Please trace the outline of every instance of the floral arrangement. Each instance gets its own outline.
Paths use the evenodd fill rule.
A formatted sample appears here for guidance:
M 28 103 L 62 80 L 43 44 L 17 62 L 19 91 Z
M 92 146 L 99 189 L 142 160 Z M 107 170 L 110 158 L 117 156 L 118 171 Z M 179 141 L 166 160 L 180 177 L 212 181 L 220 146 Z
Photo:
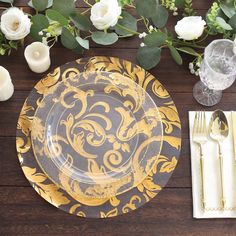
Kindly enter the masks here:
M 11 7 L 4 9 L 1 15 L 0 32 L 0 55 L 10 54 L 13 49 L 17 49 L 18 45 L 23 42 L 24 38 L 29 35 L 36 41 L 41 41 L 51 47 L 59 40 L 63 46 L 77 53 L 81 53 L 85 50 L 89 49 L 90 40 L 101 45 L 111 45 L 124 38 L 136 36 L 140 38 L 141 42 L 137 54 L 137 58 L 141 66 L 146 69 L 150 69 L 154 67 L 160 62 L 162 49 L 168 48 L 173 59 L 180 65 L 183 63 L 181 53 L 186 53 L 192 55 L 195 59 L 189 64 L 190 72 L 198 76 L 198 70 L 202 60 L 205 40 L 209 36 L 213 35 L 234 40 L 236 32 L 236 0 L 219 0 L 214 2 L 206 15 L 205 19 L 197 15 L 192 6 L 192 0 L 135 0 L 102 0 L 92 3 L 87 0 L 82 0 L 88 5 L 88 9 L 81 12 L 76 8 L 74 0 L 32 0 L 27 4 L 35 10 L 35 15 L 30 15 L 25 13 L 20 9 L 13 6 L 15 0 L 3 0 L 2 2 L 9 3 Z M 183 16 L 182 20 L 178 21 L 175 27 L 176 36 L 171 33 L 166 26 L 170 13 L 175 16 L 181 13 Z M 146 28 L 145 32 L 138 32 L 138 22 L 143 22 Z M 137 18 L 129 13 L 129 9 L 134 9 L 137 13 Z

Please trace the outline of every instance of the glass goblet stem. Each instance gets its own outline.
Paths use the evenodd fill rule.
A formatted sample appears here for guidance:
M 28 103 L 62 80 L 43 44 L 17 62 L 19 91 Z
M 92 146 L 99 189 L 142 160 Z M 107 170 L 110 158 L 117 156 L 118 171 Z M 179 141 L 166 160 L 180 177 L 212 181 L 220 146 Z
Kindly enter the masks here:
M 203 82 L 200 81 L 196 83 L 193 89 L 193 96 L 199 104 L 206 106 L 213 106 L 220 102 L 220 101 L 222 97 L 222 91 L 218 90 L 214 90 L 210 89 L 206 86 L 205 86 Z

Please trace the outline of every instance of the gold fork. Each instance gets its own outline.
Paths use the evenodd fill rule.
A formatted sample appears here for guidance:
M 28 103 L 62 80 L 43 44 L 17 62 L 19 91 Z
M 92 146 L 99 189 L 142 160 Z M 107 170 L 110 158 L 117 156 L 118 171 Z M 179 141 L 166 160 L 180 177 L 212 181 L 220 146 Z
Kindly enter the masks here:
M 193 134 L 193 142 L 195 143 L 199 146 L 200 152 L 200 160 L 201 178 L 201 183 L 202 203 L 202 207 L 204 211 L 205 209 L 205 203 L 206 205 L 205 198 L 205 194 L 204 175 L 204 154 L 203 149 L 204 143 L 205 145 L 208 140 L 207 138 L 207 134 L 206 119 L 205 112 L 196 112 L 194 121 Z

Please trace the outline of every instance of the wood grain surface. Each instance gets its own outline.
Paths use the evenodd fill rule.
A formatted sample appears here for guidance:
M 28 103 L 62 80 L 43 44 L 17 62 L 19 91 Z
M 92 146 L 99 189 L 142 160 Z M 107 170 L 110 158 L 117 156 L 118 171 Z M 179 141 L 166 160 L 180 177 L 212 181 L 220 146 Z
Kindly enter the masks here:
M 15 147 L 15 139 L 16 125 L 20 110 L 31 89 L 42 76 L 31 72 L 28 68 L 23 55 L 24 47 L 20 49 L 9 57 L 0 57 L 0 64 L 10 71 L 15 87 L 15 94 L 9 101 L 0 103 L 0 236 L 11 235 L 94 235 L 140 235 L 216 235 L 236 235 L 236 219 L 222 219 L 200 220 L 193 219 L 192 212 L 190 154 L 188 126 L 188 111 L 205 109 L 196 103 L 192 96 L 192 88 L 198 78 L 189 74 L 188 64 L 192 57 L 184 57 L 185 65 L 181 67 L 175 64 L 167 51 L 163 51 L 161 64 L 151 71 L 169 91 L 178 108 L 183 128 L 182 134 L 183 140 L 182 151 L 179 163 L 170 181 L 163 191 L 153 200 L 139 209 L 128 214 L 109 219 L 85 219 L 70 215 L 57 209 L 49 204 L 38 195 L 26 180 L 18 162 Z M 100 55 L 120 57 L 136 63 L 136 52 L 141 40 L 137 38 L 119 40 L 114 46 L 102 47 L 93 43 L 90 50 L 82 56 L 90 56 Z M 69 61 L 82 57 L 73 53 L 57 44 L 51 51 L 52 59 L 52 69 Z M 209 110 L 218 108 L 226 110 L 236 110 L 236 84 L 229 89 L 225 91 L 221 103 Z M 202 0 L 194 0 L 194 5 L 200 15 L 204 15 L 212 1 Z M 31 11 L 27 6 L 27 0 L 16 0 L 16 5 L 22 7 L 27 11 Z M 77 6 L 84 9 L 86 5 L 81 1 L 77 1 Z M 177 18 L 171 18 L 169 24 L 172 28 Z M 143 26 L 139 26 L 142 32 Z

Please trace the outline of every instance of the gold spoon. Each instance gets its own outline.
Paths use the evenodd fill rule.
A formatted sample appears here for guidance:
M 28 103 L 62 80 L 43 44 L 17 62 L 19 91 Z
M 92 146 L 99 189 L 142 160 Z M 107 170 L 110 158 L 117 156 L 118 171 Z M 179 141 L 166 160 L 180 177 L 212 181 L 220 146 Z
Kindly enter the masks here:
M 223 141 L 228 137 L 229 131 L 228 122 L 226 117 L 222 110 L 216 110 L 212 115 L 209 127 L 209 132 L 210 136 L 213 140 L 217 142 L 219 150 L 218 154 L 219 154 L 220 165 L 221 185 L 221 195 L 222 199 L 221 200 L 223 210 L 225 207 L 225 203 L 224 186 L 224 181 L 223 164 L 222 145 Z

